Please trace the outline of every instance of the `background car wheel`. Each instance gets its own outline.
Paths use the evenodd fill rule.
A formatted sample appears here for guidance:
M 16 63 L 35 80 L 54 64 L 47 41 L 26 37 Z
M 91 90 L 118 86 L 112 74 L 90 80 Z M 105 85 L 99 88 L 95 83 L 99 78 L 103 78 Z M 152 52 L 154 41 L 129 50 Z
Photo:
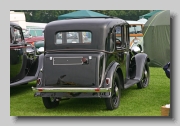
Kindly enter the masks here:
M 137 84 L 138 89 L 141 89 L 147 87 L 149 83 L 149 77 L 150 79 L 149 72 L 149 67 L 148 63 L 146 63 L 143 71 L 142 80 L 138 83 Z
M 115 73 L 113 79 L 112 85 L 111 96 L 110 98 L 106 98 L 105 100 L 106 106 L 108 110 L 112 110 L 118 108 L 120 103 L 121 90 L 120 89 L 120 81 L 119 77 L 117 73 Z
M 49 109 L 57 107 L 59 105 L 59 101 L 56 100 L 56 98 L 46 97 L 42 97 L 43 103 L 46 108 Z

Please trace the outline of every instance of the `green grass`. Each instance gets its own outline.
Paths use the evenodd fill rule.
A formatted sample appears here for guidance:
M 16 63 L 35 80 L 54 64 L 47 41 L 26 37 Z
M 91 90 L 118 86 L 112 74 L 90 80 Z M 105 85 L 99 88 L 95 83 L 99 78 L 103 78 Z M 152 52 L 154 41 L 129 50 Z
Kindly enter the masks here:
M 10 116 L 161 116 L 161 106 L 170 103 L 170 79 L 167 78 L 162 68 L 158 68 L 150 67 L 150 82 L 148 87 L 143 89 L 137 89 L 136 84 L 128 89 L 122 91 L 122 95 L 120 105 L 118 109 L 111 111 L 106 110 L 105 102 L 104 99 L 88 98 L 83 98 L 81 99 L 77 98 L 61 101 L 59 107 L 52 109 L 46 109 L 43 104 L 41 97 L 33 97 L 34 94 L 31 89 L 32 86 L 35 86 L 35 82 L 32 82 L 27 85 L 23 85 L 15 87 L 10 88 Z

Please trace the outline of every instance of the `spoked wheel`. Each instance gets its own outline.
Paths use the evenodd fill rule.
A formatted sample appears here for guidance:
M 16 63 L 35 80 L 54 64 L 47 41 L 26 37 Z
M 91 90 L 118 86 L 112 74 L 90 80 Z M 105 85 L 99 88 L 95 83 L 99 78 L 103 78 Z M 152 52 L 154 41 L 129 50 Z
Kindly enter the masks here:
M 149 77 L 150 79 L 149 72 L 149 67 L 147 63 L 146 64 L 143 71 L 142 79 L 138 84 L 137 82 L 137 87 L 140 89 L 147 87 L 149 83 Z
M 46 108 L 49 109 L 57 107 L 59 104 L 59 100 L 61 100 L 53 97 L 42 97 L 43 103 Z
M 118 108 L 120 103 L 120 95 L 121 97 L 120 92 L 121 94 L 120 85 L 120 80 L 117 73 L 114 74 L 116 75 L 114 75 L 112 84 L 111 97 L 110 98 L 106 98 L 105 100 L 106 106 L 108 110 L 112 110 Z

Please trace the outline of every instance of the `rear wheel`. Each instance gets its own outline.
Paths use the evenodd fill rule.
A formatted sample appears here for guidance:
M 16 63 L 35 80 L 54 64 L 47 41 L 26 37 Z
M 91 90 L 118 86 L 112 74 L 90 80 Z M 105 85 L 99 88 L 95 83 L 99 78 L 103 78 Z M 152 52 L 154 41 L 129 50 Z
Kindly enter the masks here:
M 119 77 L 117 73 L 115 73 L 113 78 L 112 85 L 111 94 L 110 98 L 106 98 L 105 100 L 106 106 L 108 110 L 113 110 L 119 107 L 120 101 L 121 92 L 120 87 L 120 81 Z
M 138 83 L 137 82 L 137 87 L 140 89 L 147 87 L 149 83 L 149 76 L 150 78 L 149 73 L 149 67 L 148 63 L 146 63 L 143 70 L 142 80 Z
M 46 108 L 49 109 L 57 107 L 59 104 L 59 99 L 52 97 L 42 97 L 43 103 Z

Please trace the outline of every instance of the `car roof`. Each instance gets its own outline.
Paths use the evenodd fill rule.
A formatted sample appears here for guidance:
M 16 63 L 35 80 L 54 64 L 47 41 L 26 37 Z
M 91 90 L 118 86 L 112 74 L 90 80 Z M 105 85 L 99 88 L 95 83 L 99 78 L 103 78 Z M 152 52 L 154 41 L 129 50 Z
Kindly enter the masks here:
M 45 30 L 48 29 L 49 31 L 49 26 L 51 30 L 53 27 L 54 31 L 55 29 L 60 30 L 79 30 L 83 29 L 83 30 L 87 29 L 91 29 L 95 28 L 95 29 L 107 27 L 108 25 L 111 26 L 110 24 L 113 22 L 113 27 L 115 23 L 118 24 L 126 23 L 125 20 L 123 20 L 119 18 L 114 18 L 110 17 L 104 18 L 94 18 L 90 17 L 92 18 L 87 18 L 71 19 L 59 20 L 53 21 L 47 24 L 45 28 Z M 67 27 L 68 26 L 70 27 Z
M 10 25 L 13 26 L 19 26 L 17 23 L 11 22 L 10 21 Z
M 10 26 L 17 27 L 15 28 L 22 29 L 20 25 L 16 23 L 12 22 L 10 22 Z
M 104 50 L 105 48 L 105 42 L 110 31 L 111 30 L 117 25 L 129 25 L 125 20 L 118 18 L 111 17 L 105 18 L 101 18 L 97 17 L 99 18 L 89 18 L 71 19 L 59 20 L 53 21 L 49 23 L 46 25 L 44 33 L 45 37 L 45 50 L 63 49 L 72 48 L 80 48 L 93 49 L 97 49 Z M 81 45 L 77 44 L 77 45 L 70 44 L 66 45 L 62 45 L 54 44 L 56 40 L 55 35 L 56 33 L 61 32 L 69 32 L 72 31 L 88 31 L 92 33 L 92 41 L 91 45 Z

